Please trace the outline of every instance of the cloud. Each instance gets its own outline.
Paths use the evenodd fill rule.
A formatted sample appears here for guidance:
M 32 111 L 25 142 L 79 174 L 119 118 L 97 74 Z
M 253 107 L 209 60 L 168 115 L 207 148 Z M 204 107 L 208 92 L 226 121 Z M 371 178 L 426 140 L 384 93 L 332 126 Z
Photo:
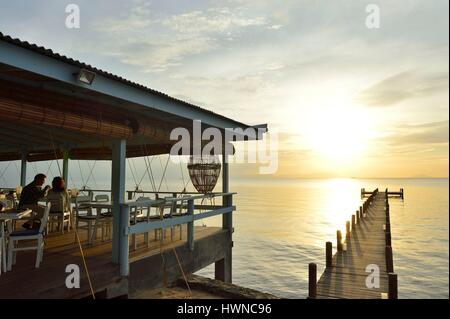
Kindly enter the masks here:
M 392 144 L 398 145 L 413 144 L 424 144 L 428 145 L 433 144 L 449 143 L 449 121 L 434 122 L 417 125 L 400 126 L 398 133 L 392 136 L 387 139 Z
M 247 17 L 241 12 L 224 7 L 225 8 L 212 8 L 202 11 L 198 10 L 172 16 L 162 21 L 163 25 L 177 32 L 194 34 L 217 33 L 229 32 L 234 29 L 239 28 L 255 26 L 261 26 L 267 24 L 265 17 L 258 16 L 256 17 Z
M 244 12 L 238 7 L 232 9 L 225 7 L 215 7 L 202 10 L 193 10 L 166 16 L 156 15 L 152 10 L 150 4 L 143 1 L 134 1 L 126 12 L 114 17 L 107 17 L 97 22 L 94 27 L 96 31 L 103 35 L 103 52 L 120 59 L 121 63 L 141 67 L 142 72 L 159 72 L 164 71 L 171 67 L 182 64 L 185 58 L 209 52 L 225 47 L 227 41 L 233 41 L 245 28 L 265 26 L 268 22 L 264 16 L 257 16 Z M 118 38 L 122 40 L 118 43 Z M 98 46 L 96 42 L 93 46 Z
M 363 91 L 356 96 L 356 100 L 368 106 L 383 107 L 393 106 L 406 100 L 426 96 L 432 95 L 439 92 L 444 92 L 448 91 L 448 72 L 433 73 L 423 74 L 419 72 L 405 71 L 386 78 L 369 88 Z

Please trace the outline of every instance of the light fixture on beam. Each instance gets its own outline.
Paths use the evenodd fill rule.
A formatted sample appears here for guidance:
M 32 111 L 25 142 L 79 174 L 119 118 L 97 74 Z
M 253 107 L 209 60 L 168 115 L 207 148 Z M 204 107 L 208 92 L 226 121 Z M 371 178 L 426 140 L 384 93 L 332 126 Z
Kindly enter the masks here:
M 77 79 L 78 81 L 85 84 L 90 85 L 92 84 L 95 78 L 96 74 L 93 72 L 85 69 L 81 69 L 77 75 L 76 73 Z

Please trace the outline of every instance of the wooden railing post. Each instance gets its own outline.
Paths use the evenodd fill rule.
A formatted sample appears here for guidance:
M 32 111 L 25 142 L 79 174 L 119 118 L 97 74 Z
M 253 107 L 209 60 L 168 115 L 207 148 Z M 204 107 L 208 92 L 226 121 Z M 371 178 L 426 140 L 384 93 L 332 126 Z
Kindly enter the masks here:
M 352 215 L 351 220 L 351 230 L 353 231 L 356 226 L 356 216 L 354 215 Z
M 342 234 L 340 230 L 337 230 L 337 250 L 338 252 L 342 252 L 343 250 L 342 238 Z
M 309 277 L 308 284 L 309 282 L 308 288 L 309 286 L 308 293 L 308 297 L 311 299 L 315 299 L 317 296 L 317 265 L 314 263 L 309 263 L 308 271 Z
M 129 226 L 130 208 L 128 205 L 121 204 L 120 207 L 120 219 L 119 250 L 119 260 L 120 272 L 121 276 L 129 276 L 129 238 L 127 230 Z
M 194 250 L 194 223 L 195 222 L 191 221 L 187 223 L 187 228 L 188 244 L 189 248 L 191 251 Z M 194 214 L 194 201 L 193 199 L 189 199 L 188 202 L 188 214 L 189 216 L 193 216 Z
M 332 242 L 326 242 L 326 267 L 328 268 L 332 267 Z
M 398 299 L 398 281 L 397 274 L 393 273 L 388 273 L 388 299 Z

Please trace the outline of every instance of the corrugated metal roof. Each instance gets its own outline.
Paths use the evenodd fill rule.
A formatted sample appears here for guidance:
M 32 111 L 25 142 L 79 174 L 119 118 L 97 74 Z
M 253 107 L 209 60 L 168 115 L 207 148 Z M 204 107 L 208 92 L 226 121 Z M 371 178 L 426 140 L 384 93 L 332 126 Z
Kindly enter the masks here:
M 215 116 L 225 119 L 233 121 L 240 124 L 244 127 L 249 126 L 240 122 L 226 117 L 209 110 L 190 103 L 173 97 L 159 91 L 150 88 L 135 82 L 133 82 L 124 78 L 106 71 L 102 70 L 80 61 L 68 57 L 52 51 L 53 50 L 24 41 L 17 38 L 13 38 L 0 32 L 0 40 L 10 43 L 35 52 L 55 59 L 77 67 L 86 69 L 106 77 L 125 84 L 148 92 L 182 104 L 195 109 L 212 114 Z

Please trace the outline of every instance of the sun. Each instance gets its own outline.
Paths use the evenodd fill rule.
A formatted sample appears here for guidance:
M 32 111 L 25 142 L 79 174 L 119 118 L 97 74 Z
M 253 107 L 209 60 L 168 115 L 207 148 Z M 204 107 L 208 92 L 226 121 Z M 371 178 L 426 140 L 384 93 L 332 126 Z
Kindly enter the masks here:
M 360 158 L 366 149 L 370 134 L 370 129 L 369 120 L 364 112 L 359 108 L 355 106 L 340 105 L 330 106 L 316 107 L 307 114 L 306 126 L 304 132 L 304 141 L 309 149 L 310 149 L 323 160 L 330 164 L 339 165 L 350 165 Z

